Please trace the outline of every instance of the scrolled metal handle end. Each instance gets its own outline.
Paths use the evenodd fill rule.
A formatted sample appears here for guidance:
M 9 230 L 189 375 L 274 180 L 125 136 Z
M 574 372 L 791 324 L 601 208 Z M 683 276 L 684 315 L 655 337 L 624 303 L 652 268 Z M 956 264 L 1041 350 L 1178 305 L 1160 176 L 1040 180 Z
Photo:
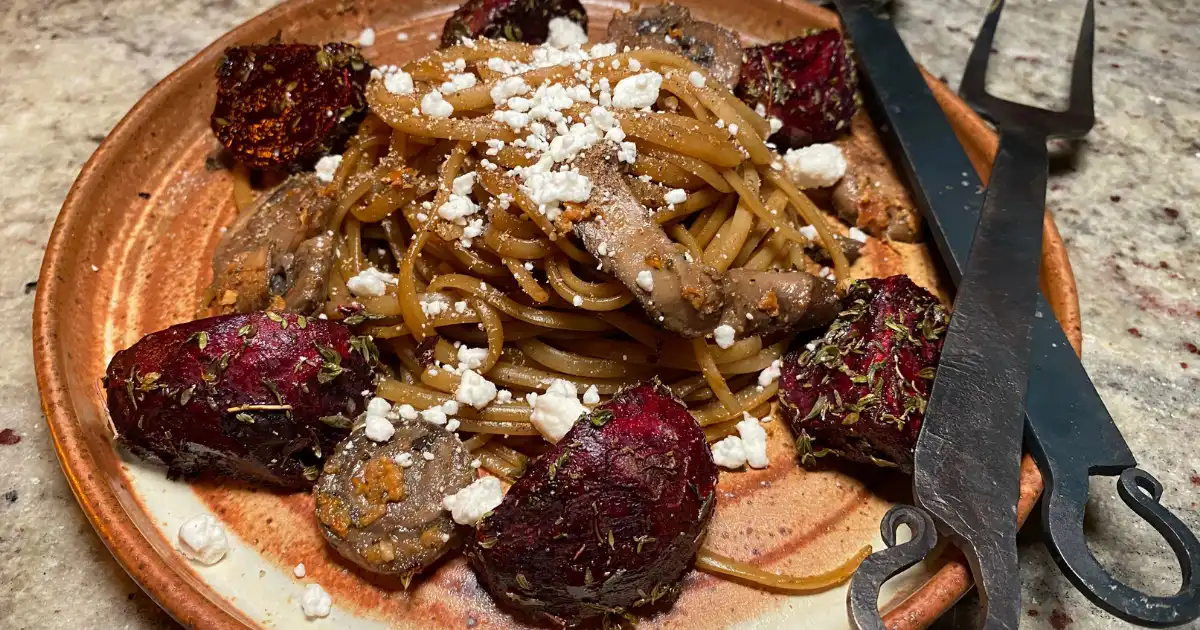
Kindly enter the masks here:
M 851 627 L 855 630 L 886 630 L 878 606 L 880 591 L 884 582 L 904 570 L 920 562 L 937 545 L 937 531 L 933 520 L 929 514 L 920 508 L 906 505 L 896 505 L 887 512 L 881 522 L 880 528 L 881 536 L 888 548 L 873 553 L 862 562 L 851 579 L 847 599 L 847 608 Z M 903 524 L 908 526 L 912 533 L 912 540 L 896 545 L 897 529 Z

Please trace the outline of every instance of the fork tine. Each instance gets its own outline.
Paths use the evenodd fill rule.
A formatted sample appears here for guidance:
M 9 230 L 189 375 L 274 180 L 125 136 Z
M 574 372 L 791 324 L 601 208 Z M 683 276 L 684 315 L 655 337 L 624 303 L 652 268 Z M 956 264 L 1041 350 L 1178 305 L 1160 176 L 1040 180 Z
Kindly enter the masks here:
M 1086 118 L 1089 122 L 1089 128 L 1094 121 L 1093 86 L 1092 87 L 1094 47 L 1094 0 L 1088 0 L 1086 7 L 1073 62 L 1069 100 L 1069 110 L 1072 114 Z
M 969 56 L 959 91 L 961 95 L 978 108 L 986 95 L 986 77 L 990 54 L 995 33 L 1004 4 L 1004 0 L 994 0 L 989 9 Z

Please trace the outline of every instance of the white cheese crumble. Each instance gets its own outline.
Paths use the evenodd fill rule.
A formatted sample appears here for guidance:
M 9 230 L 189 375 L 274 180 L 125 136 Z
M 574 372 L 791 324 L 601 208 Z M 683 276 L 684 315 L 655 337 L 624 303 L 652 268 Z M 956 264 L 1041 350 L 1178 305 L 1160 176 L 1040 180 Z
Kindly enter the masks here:
M 293 570 L 293 574 L 298 578 L 304 578 L 306 575 L 306 566 L 302 563 L 298 563 Z
M 377 442 L 386 442 L 393 436 L 395 429 L 388 417 L 392 406 L 383 398 L 375 397 L 368 403 L 365 420 L 364 433 L 370 440 Z
M 409 41 L 410 35 L 406 32 L 402 31 L 396 34 L 396 39 L 401 42 L 405 42 Z
M 462 344 L 457 350 L 457 358 L 460 368 L 464 369 L 475 370 L 481 366 L 488 354 L 488 348 L 472 348 Z
M 489 93 L 494 104 L 499 107 L 505 105 L 511 98 L 527 93 L 530 88 L 522 77 L 509 77 L 497 82 L 491 89 Z
M 617 155 L 618 161 L 631 164 L 635 164 L 637 157 L 637 148 L 635 143 L 631 142 L 621 142 Z
M 384 295 L 388 285 L 398 285 L 398 279 L 388 273 L 380 271 L 373 267 L 369 267 L 347 280 L 347 289 L 357 297 L 379 297 Z
M 359 46 L 369 47 L 374 45 L 376 38 L 376 34 L 374 29 L 370 27 L 365 27 L 360 33 L 357 41 Z
M 475 186 L 477 177 L 475 172 L 469 172 L 455 178 L 452 183 L 452 193 L 462 196 L 466 196 L 470 194 Z
M 579 401 L 577 389 L 573 383 L 560 379 L 555 379 L 544 394 L 539 395 L 535 393 L 528 394 L 526 398 L 533 409 L 530 421 L 543 437 L 553 443 L 557 443 L 570 429 L 578 418 L 588 412 L 587 408 Z
M 851 227 L 848 232 L 848 236 L 852 239 L 861 243 L 865 243 L 868 239 L 868 235 L 860 229 L 856 227 Z
M 181 525 L 178 533 L 179 549 L 185 557 L 204 565 L 213 565 L 223 559 L 227 553 L 229 548 L 228 539 L 224 528 L 216 518 L 209 514 L 199 514 L 188 519 Z
M 454 111 L 453 105 L 443 99 L 442 92 L 434 90 L 428 93 L 422 97 L 420 105 L 421 112 L 429 116 L 436 118 L 446 118 L 452 115 Z
M 503 499 L 503 491 L 498 477 L 486 476 L 479 479 L 452 495 L 444 496 L 442 504 L 445 509 L 450 512 L 453 519 L 457 524 L 473 526 L 486 514 L 499 506 Z
M 419 413 L 411 404 L 402 404 L 393 408 L 393 413 L 406 420 L 415 420 L 419 417 Z
M 736 425 L 742 442 L 747 464 L 754 468 L 766 468 L 769 464 L 766 448 L 767 444 L 767 433 L 758 420 L 743 411 L 743 420 Z
M 458 402 L 471 405 L 477 409 L 483 408 L 497 397 L 497 390 L 496 385 L 473 370 L 469 369 L 463 372 L 459 385 L 455 393 L 455 398 Z
M 781 370 L 781 361 L 776 359 L 766 368 L 761 371 L 758 376 L 758 386 L 765 387 L 779 378 Z
M 651 106 L 657 101 L 662 82 L 662 77 L 659 73 L 651 71 L 627 77 L 618 82 L 612 91 L 612 106 L 617 108 L 634 109 L 639 109 Z
M 833 144 L 813 144 L 799 149 L 790 149 L 783 158 L 793 180 L 800 188 L 822 188 L 832 186 L 840 180 L 846 172 L 847 164 L 841 148 Z
M 597 405 L 600 401 L 600 396 L 596 386 L 592 384 L 585 392 L 582 398 L 582 402 L 587 405 Z
M 735 329 L 725 323 L 716 327 L 713 331 L 713 336 L 716 343 L 721 349 L 728 349 L 734 344 L 735 338 Z
M 534 203 L 538 204 L 540 210 L 551 220 L 555 219 L 560 211 L 559 204 L 565 201 L 580 203 L 585 202 L 591 197 L 592 183 L 589 178 L 573 171 L 553 171 L 551 172 L 536 172 L 530 176 L 522 187 Z
M 706 77 L 701 73 L 697 71 L 691 71 L 688 77 L 690 84 L 697 88 L 702 88 L 706 86 Z
M 746 457 L 745 448 L 742 439 L 738 436 L 729 436 L 712 445 L 711 449 L 714 462 L 719 466 L 730 469 L 735 469 L 740 468 L 746 464 Z
M 687 193 L 685 190 L 676 188 L 669 191 L 663 196 L 666 203 L 671 205 L 683 203 L 687 200 Z
M 318 584 L 309 584 L 302 593 L 301 598 L 301 607 L 304 615 L 309 619 L 329 617 L 332 607 L 332 600 L 329 594 Z
M 424 315 L 428 317 L 434 317 L 446 311 L 449 306 L 449 301 L 442 296 L 436 295 L 424 295 L 420 297 L 419 301 L 421 309 Z
M 575 295 L 572 299 L 572 303 L 574 307 L 582 307 L 583 303 L 583 298 L 579 295 Z
M 773 135 L 779 131 L 783 126 L 783 122 L 779 118 L 775 117 L 771 117 L 768 121 L 769 125 L 769 134 Z
M 423 421 L 440 426 L 445 425 L 447 421 L 447 416 L 445 411 L 440 406 L 436 406 L 421 411 L 419 414 Z
M 806 225 L 800 227 L 798 231 L 806 238 L 812 241 L 816 241 L 819 235 L 817 230 L 814 226 L 810 225 Z
M 477 77 L 471 73 L 455 74 L 450 76 L 450 80 L 439 86 L 439 91 L 444 94 L 451 94 L 474 87 L 477 82 Z
M 333 182 L 332 181 L 336 172 L 343 159 L 343 155 L 326 155 L 319 159 L 316 164 L 314 169 L 318 180 L 325 183 Z
M 654 280 L 652 272 L 648 270 L 642 270 L 638 272 L 636 279 L 637 286 L 647 292 L 652 292 L 654 287 Z
M 414 463 L 414 458 L 410 452 L 403 452 L 393 458 L 396 464 L 403 468 L 410 468 Z
M 573 45 L 581 46 L 587 43 L 588 37 L 583 28 L 566 17 L 556 17 L 551 19 L 548 26 L 549 30 L 546 43 L 554 48 L 565 49 L 569 48 Z
M 389 70 L 383 73 L 383 80 L 385 89 L 391 94 L 402 95 L 406 95 L 411 94 L 414 90 L 414 84 L 411 75 L 397 68 L 393 71 L 390 67 Z
M 466 217 L 479 211 L 479 206 L 464 194 L 453 193 L 448 196 L 447 201 L 440 206 L 437 211 L 438 216 L 448 221 L 454 222 L 459 225 L 465 225 L 467 222 Z M 455 190 L 459 188 L 458 181 L 459 178 L 455 180 Z M 473 181 L 474 173 L 469 174 Z
M 499 404 L 505 404 L 511 402 L 513 395 L 510 390 L 499 390 L 497 394 L 495 402 Z

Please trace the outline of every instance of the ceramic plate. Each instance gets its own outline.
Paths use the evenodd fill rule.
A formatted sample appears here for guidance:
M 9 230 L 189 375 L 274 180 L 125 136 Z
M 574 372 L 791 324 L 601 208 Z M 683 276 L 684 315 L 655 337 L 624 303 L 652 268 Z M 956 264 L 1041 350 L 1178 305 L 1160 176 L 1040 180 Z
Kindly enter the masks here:
M 262 42 L 281 31 L 285 39 L 306 42 L 353 40 L 366 25 L 377 30 L 377 43 L 365 53 L 379 63 L 401 63 L 434 48 L 444 20 L 455 6 L 440 0 L 299 0 L 284 4 L 233 30 L 153 88 L 113 130 L 82 171 L 60 213 L 43 263 L 34 321 L 35 354 L 44 410 L 65 472 L 82 507 L 113 554 L 154 599 L 185 625 L 207 628 L 519 627 L 519 623 L 496 607 L 461 559 L 450 560 L 407 591 L 352 570 L 325 545 L 313 521 L 310 495 L 278 494 L 238 485 L 205 486 L 166 481 L 162 470 L 141 464 L 113 446 L 99 382 L 109 358 L 145 334 L 189 319 L 210 273 L 208 261 L 223 226 L 234 217 L 230 173 L 205 165 L 218 147 L 207 126 L 215 95 L 214 70 L 226 46 Z M 804 471 L 795 465 L 786 426 L 773 422 L 774 465 L 765 470 L 723 475 L 709 544 L 717 550 L 773 570 L 810 573 L 832 568 L 865 543 L 880 548 L 878 521 L 894 500 L 905 500 L 905 479 Z M 684 594 L 671 611 L 642 624 L 664 627 L 846 628 L 844 588 L 806 596 L 775 595 L 693 571 L 686 579 Z M 949 552 L 890 582 L 884 602 L 891 628 L 921 628 L 929 623 L 969 588 L 969 573 L 959 556 Z M 809 27 L 835 26 L 833 14 L 794 0 L 687 0 L 697 16 L 740 31 L 748 42 L 786 39 Z M 938 264 L 926 247 L 870 241 L 855 275 L 906 274 L 945 297 Z M 228 558 L 213 567 L 194 567 L 173 548 L 177 529 L 184 519 L 207 510 L 222 519 L 235 540 Z M 1042 282 L 1054 308 L 1078 350 L 1079 316 L 1073 278 L 1060 237 L 1047 217 Z M 995 136 L 938 81 L 929 82 L 982 175 L 996 147 Z M 305 585 L 317 581 L 334 596 L 333 616 L 306 623 L 297 602 Z M 1020 515 L 1026 517 L 1041 489 L 1040 476 L 1026 457 Z M 620 3 L 590 2 L 591 37 L 600 37 L 612 11 L 629 7 Z M 291 569 L 303 561 L 308 577 L 295 579 Z M 400 30 L 410 35 L 405 43 L 395 37 Z

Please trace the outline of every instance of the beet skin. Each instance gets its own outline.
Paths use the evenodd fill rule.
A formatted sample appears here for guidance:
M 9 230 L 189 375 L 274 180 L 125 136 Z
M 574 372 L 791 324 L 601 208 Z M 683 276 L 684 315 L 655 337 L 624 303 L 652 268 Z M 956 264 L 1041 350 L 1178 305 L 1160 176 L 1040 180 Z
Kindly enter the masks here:
M 218 86 L 217 99 L 210 123 L 215 136 L 240 161 L 254 168 L 288 167 L 301 169 L 328 152 L 353 132 L 366 108 L 364 90 L 369 78 L 370 67 L 355 46 L 344 43 L 318 45 L 273 43 L 228 48 L 217 72 Z
M 540 457 L 514 484 L 498 508 L 480 522 L 466 549 L 482 582 L 496 600 L 541 620 L 569 626 L 602 616 L 630 616 L 630 610 L 652 604 L 670 604 L 678 595 L 680 578 L 689 569 L 712 514 L 718 474 L 703 432 L 687 409 L 656 380 L 627 389 L 580 420 L 550 451 Z
M 578 24 L 587 32 L 588 20 L 586 11 L 579 0 L 466 0 L 445 23 L 441 40 L 441 47 L 457 46 L 463 38 L 479 38 L 503 39 L 534 44 L 543 44 L 548 38 L 550 21 L 557 17 L 565 17 Z
M 855 66 L 840 31 L 831 29 L 815 31 L 790 40 L 745 49 L 740 82 L 737 87 L 736 94 L 751 107 L 763 106 L 768 117 L 777 117 L 784 125 L 772 138 L 779 146 L 794 148 L 833 140 L 847 132 L 859 104 Z
M 912 455 L 921 426 L 948 320 L 947 311 L 934 296 L 912 282 L 907 276 L 899 275 L 883 279 L 868 279 L 852 283 L 844 303 L 848 305 L 823 336 L 805 349 L 794 351 L 785 357 L 780 374 L 780 400 L 783 413 L 797 436 L 802 463 L 811 464 L 816 458 L 830 453 L 857 462 L 896 467 L 911 475 Z
M 378 353 L 369 337 L 352 337 L 349 329 L 338 323 L 288 313 L 254 312 L 214 317 L 178 325 L 148 335 L 110 360 L 105 380 L 109 412 L 120 442 L 141 458 L 167 464 L 169 478 L 210 472 L 292 488 L 309 488 L 318 475 L 317 465 L 348 432 L 349 421 L 363 408 L 363 391 L 373 389 L 373 368 Z

